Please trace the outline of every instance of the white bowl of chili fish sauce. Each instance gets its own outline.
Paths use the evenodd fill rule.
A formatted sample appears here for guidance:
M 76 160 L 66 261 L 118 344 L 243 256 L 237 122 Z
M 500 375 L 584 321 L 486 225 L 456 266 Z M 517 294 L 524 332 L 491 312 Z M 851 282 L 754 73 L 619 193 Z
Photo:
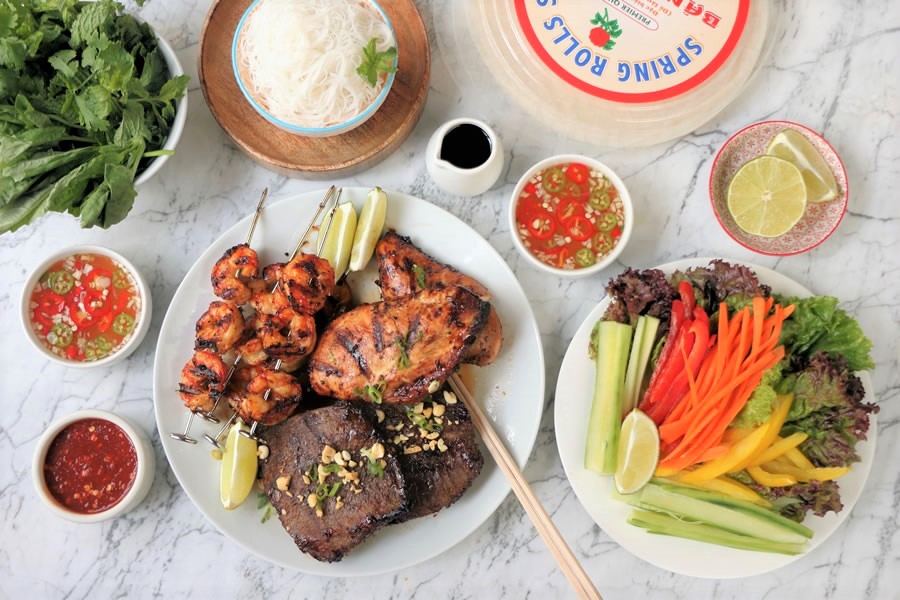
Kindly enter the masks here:
M 138 347 L 149 329 L 152 305 L 149 288 L 135 267 L 120 254 L 100 246 L 75 246 L 58 251 L 43 261 L 27 279 L 22 292 L 21 319 L 26 336 L 35 348 L 48 359 L 69 367 L 82 368 L 109 366 L 124 360 Z
M 231 54 L 234 76 L 243 96 L 259 115 L 283 130 L 306 137 L 328 137 L 346 133 L 365 123 L 383 104 L 394 82 L 398 63 L 396 36 L 386 12 L 375 0 L 355 0 L 340 2 L 329 0 L 254 0 L 239 20 L 233 40 Z M 376 48 L 364 50 L 374 40 Z M 371 75 L 369 80 L 358 69 Z
M 538 162 L 521 177 L 512 194 L 508 218 L 513 243 L 523 257 L 535 268 L 558 276 L 574 278 L 589 276 L 606 268 L 621 254 L 632 232 L 634 216 L 630 195 L 621 179 L 607 166 L 589 157 L 578 155 L 557 155 Z
M 124 514 L 140 504 L 151 488 L 155 470 L 155 458 L 151 444 L 145 434 L 128 420 L 106 411 L 89 409 L 76 412 L 52 423 L 39 440 L 33 456 L 32 477 L 37 495 L 58 516 L 77 523 L 96 523 Z

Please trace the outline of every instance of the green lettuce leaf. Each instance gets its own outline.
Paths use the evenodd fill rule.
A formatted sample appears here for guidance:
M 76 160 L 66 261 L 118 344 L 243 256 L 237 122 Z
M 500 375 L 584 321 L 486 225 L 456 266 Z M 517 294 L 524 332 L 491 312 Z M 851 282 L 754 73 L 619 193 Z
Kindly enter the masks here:
M 870 355 L 872 343 L 865 335 L 856 320 L 849 316 L 844 310 L 837 308 L 838 299 L 827 296 L 816 296 L 804 299 L 792 298 L 778 300 L 784 306 L 794 304 L 795 310 L 791 317 L 784 323 L 780 339 L 789 354 L 798 355 L 803 358 L 810 358 L 816 353 L 822 351 L 842 356 L 847 360 L 851 370 L 858 371 L 875 368 Z

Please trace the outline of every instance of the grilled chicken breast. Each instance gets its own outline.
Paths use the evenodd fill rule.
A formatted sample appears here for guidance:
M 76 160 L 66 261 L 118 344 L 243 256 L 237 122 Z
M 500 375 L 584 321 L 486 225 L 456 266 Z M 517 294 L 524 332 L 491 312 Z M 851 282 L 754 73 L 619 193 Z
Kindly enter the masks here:
M 479 282 L 448 265 L 439 262 L 422 251 L 407 238 L 394 232 L 388 232 L 377 244 L 375 254 L 377 258 L 380 285 L 384 299 L 390 302 L 413 293 L 422 288 L 428 289 L 433 287 L 460 286 L 469 290 L 485 301 L 490 301 L 492 297 L 489 291 Z M 501 350 L 503 340 L 502 325 L 495 309 L 491 307 L 487 325 L 479 335 L 463 362 L 484 366 L 494 361 Z
M 392 301 L 362 305 L 341 315 L 331 323 L 322 335 L 309 363 L 310 384 L 316 393 L 342 400 L 357 399 L 403 404 L 414 404 L 425 398 L 432 381 L 443 383 L 470 350 L 476 338 L 488 322 L 490 305 L 468 290 L 458 286 L 433 287 Z

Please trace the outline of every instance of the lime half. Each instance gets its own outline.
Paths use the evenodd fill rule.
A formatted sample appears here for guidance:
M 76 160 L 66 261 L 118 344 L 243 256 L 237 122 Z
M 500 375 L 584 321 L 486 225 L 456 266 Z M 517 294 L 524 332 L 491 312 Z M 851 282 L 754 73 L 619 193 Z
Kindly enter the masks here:
M 764 237 L 777 237 L 787 232 L 802 218 L 806 208 L 806 188 L 800 170 L 790 162 L 770 156 L 762 156 L 748 162 L 741 167 L 730 182 L 727 193 L 727 207 L 738 226 L 747 233 Z
M 348 267 L 355 234 L 357 226 L 357 215 L 352 203 L 346 202 L 339 205 L 336 210 L 328 234 L 319 257 L 327 260 L 333 268 L 337 277 L 341 276 Z M 322 227 L 328 227 L 326 222 Z
M 238 507 L 249 495 L 256 478 L 257 468 L 257 441 L 238 435 L 241 429 L 248 430 L 239 418 L 236 423 L 232 426 L 227 437 L 221 465 L 220 490 L 220 498 L 223 506 L 227 511 Z
M 656 425 L 646 414 L 636 408 L 627 415 L 623 422 L 619 439 L 617 453 L 617 466 L 614 477 L 616 488 L 620 494 L 630 494 L 639 491 L 653 476 L 657 465 L 659 454 L 659 437 Z
M 358 271 L 363 270 L 374 253 L 375 245 L 380 237 L 385 223 L 387 207 L 387 196 L 381 188 L 375 187 L 368 194 L 360 215 L 353 242 L 349 265 L 351 271 Z
M 798 131 L 791 129 L 784 129 L 773 138 L 766 151 L 767 155 L 777 157 L 792 163 L 800 170 L 807 190 L 807 201 L 813 203 L 828 202 L 838 197 L 838 185 L 831 169 L 812 143 Z

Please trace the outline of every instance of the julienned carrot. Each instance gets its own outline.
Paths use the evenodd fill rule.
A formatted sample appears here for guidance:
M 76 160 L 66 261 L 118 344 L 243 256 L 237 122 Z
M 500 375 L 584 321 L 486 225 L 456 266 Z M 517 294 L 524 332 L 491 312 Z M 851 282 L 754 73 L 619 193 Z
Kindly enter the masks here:
M 702 454 L 700 460 L 703 462 L 719 459 L 727 455 L 730 448 L 728 445 L 720 444 L 712 447 Z
M 696 377 L 688 377 L 690 393 L 660 426 L 660 437 L 666 452 L 659 465 L 667 470 L 677 471 L 704 460 L 717 452 L 711 449 L 720 445 L 729 424 L 743 407 L 753 390 L 758 386 L 764 372 L 783 358 L 784 348 L 777 345 L 783 321 L 790 315 L 793 307 L 786 309 L 774 304 L 774 299 L 753 298 L 752 307 L 746 307 L 729 319 L 724 303 L 720 305 L 717 339 L 714 346 L 702 362 Z
M 783 347 L 779 347 L 772 358 L 767 362 L 765 368 L 758 369 L 753 377 L 748 378 L 732 397 L 726 400 L 724 409 L 718 413 L 711 411 L 695 422 L 678 445 L 660 462 L 661 466 L 678 470 L 700 461 L 700 457 L 706 449 L 721 442 L 722 437 L 729 424 L 743 407 L 753 390 L 759 385 L 764 370 L 773 366 L 783 357 Z
M 691 433 L 702 431 L 710 420 L 703 417 L 725 401 L 736 388 L 758 373 L 761 380 L 763 371 L 772 367 L 777 360 L 773 362 L 769 359 L 760 361 L 748 366 L 739 374 L 726 383 L 714 393 L 702 399 L 696 409 L 681 417 L 678 421 L 672 423 L 666 422 L 659 428 L 660 438 L 667 443 L 678 438 L 672 436 L 678 433 L 684 435 L 685 442 L 696 436 Z
M 720 414 L 710 411 L 697 426 L 694 437 L 689 438 L 691 431 L 680 444 L 681 452 L 677 447 L 672 461 L 667 458 L 659 464 L 680 470 L 686 467 L 701 461 L 702 456 L 706 449 L 720 442 L 728 425 L 744 404 L 735 402 L 731 404 L 731 409 Z M 761 371 L 757 378 L 752 379 L 738 390 L 737 397 L 748 396 L 761 380 Z M 739 406 L 735 412 L 734 405 Z

